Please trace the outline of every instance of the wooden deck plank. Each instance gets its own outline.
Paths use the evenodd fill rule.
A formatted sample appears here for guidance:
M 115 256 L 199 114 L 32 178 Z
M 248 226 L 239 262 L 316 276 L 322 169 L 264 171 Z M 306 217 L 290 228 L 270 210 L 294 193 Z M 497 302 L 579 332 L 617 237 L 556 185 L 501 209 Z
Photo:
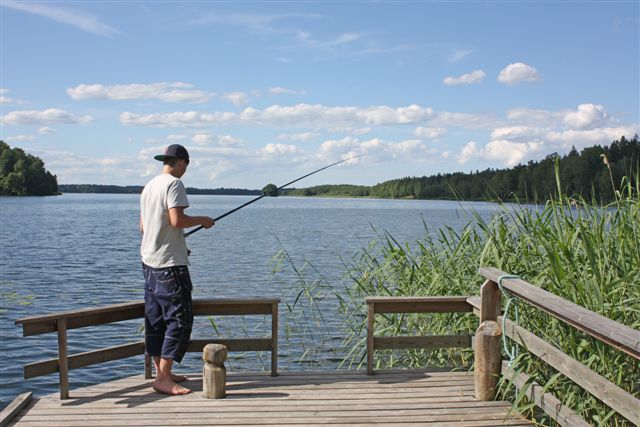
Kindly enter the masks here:
M 323 372 L 287 373 L 278 377 L 245 373 L 229 373 L 227 385 L 227 399 L 203 399 L 202 394 L 202 376 L 190 375 L 186 384 L 195 391 L 187 396 L 168 396 L 155 393 L 151 387 L 152 380 L 137 376 L 71 390 L 70 399 L 62 401 L 54 394 L 34 399 L 15 419 L 16 427 L 95 426 L 130 426 L 279 425 L 291 426 L 330 425 L 425 425 L 434 424 L 448 426 L 533 425 L 512 410 L 509 402 L 481 402 L 473 398 L 473 375 L 467 372 L 441 372 L 408 371 L 404 372 L 381 373 L 371 376 L 358 372 Z

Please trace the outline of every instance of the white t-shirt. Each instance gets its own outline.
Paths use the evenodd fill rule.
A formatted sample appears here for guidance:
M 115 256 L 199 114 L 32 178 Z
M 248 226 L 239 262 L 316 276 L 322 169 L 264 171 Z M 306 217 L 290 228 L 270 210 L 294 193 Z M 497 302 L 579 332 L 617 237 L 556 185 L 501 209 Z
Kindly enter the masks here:
M 176 207 L 188 207 L 189 205 L 185 188 L 181 180 L 169 174 L 161 174 L 150 181 L 143 189 L 140 203 L 143 232 L 141 247 L 141 254 L 143 263 L 154 268 L 159 268 L 188 265 L 188 258 L 186 242 L 183 229 L 174 227 L 170 224 L 169 209 Z

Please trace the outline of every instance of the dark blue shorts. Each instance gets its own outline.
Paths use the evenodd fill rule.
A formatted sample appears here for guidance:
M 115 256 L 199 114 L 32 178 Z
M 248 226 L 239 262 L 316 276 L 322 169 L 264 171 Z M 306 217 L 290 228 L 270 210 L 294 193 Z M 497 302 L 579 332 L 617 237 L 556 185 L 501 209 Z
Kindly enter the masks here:
M 187 266 L 182 266 L 163 268 L 153 268 L 143 264 L 143 272 L 145 279 L 145 348 L 148 355 L 172 359 L 177 362 L 181 361 L 188 347 L 193 323 L 192 298 L 192 284 Z

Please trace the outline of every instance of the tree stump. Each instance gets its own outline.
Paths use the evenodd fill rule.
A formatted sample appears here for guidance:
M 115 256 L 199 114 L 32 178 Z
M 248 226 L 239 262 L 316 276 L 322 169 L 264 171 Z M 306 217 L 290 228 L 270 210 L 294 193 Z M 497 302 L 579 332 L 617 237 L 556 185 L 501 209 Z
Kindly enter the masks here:
M 217 399 L 226 397 L 226 369 L 223 362 L 227 359 L 228 351 L 227 347 L 221 344 L 207 344 L 203 350 L 203 359 L 204 363 L 203 372 L 203 397 L 210 399 Z

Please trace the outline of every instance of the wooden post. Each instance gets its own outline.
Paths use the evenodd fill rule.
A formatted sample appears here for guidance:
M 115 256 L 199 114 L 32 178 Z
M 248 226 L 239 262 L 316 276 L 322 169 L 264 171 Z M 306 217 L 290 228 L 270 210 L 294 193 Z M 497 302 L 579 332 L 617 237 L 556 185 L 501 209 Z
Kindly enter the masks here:
M 67 340 L 67 323 L 66 318 L 57 318 L 58 350 L 58 365 L 60 389 L 60 400 L 69 399 L 68 365 Z
M 144 371 L 145 379 L 151 379 L 153 378 L 152 371 L 152 357 L 145 353 L 144 362 Z
M 497 284 L 488 279 L 481 287 L 480 324 L 475 337 L 474 370 L 475 397 L 480 400 L 491 400 L 501 371 L 501 330 L 497 321 L 501 311 L 501 292 Z
M 481 298 L 480 311 L 480 324 L 486 320 L 496 321 L 501 312 L 501 292 L 497 284 L 490 280 L 486 280 L 484 284 L 482 285 L 480 294 Z
M 207 344 L 203 351 L 203 359 L 204 363 L 203 372 L 203 397 L 210 399 L 217 399 L 226 397 L 226 369 L 224 366 L 224 362 L 227 358 L 228 351 L 227 347 L 221 344 Z
M 278 345 L 278 303 L 272 303 L 272 329 L 271 336 L 272 340 L 271 357 L 271 376 L 274 377 L 278 375 L 277 372 Z
M 374 321 L 375 313 L 374 309 L 375 303 L 371 301 L 368 305 L 367 328 L 367 375 L 373 375 L 374 349 Z
M 495 391 L 501 369 L 501 351 L 500 347 L 501 337 L 501 328 L 497 322 L 488 320 L 481 323 L 476 333 L 475 342 L 474 379 L 475 398 L 482 401 L 493 400 Z

